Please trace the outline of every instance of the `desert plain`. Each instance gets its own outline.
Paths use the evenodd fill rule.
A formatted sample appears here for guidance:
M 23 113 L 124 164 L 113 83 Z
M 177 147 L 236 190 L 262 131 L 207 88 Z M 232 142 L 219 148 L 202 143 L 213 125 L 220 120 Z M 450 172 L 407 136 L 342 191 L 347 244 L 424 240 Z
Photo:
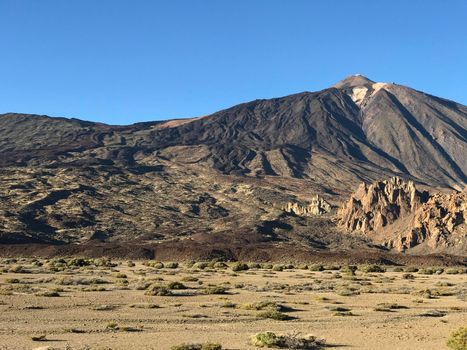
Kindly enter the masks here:
M 72 258 L 34 259 L 30 258 L 10 259 L 5 258 L 0 261 L 0 349 L 195 349 L 205 343 L 205 349 L 259 349 L 252 337 L 260 332 L 271 332 L 294 339 L 306 338 L 310 335 L 316 336 L 316 349 L 442 350 L 448 349 L 447 342 L 452 333 L 467 323 L 467 275 L 464 267 L 429 267 L 361 265 L 352 266 L 344 265 L 199 262 L 113 261 L 106 259 L 80 259 Z

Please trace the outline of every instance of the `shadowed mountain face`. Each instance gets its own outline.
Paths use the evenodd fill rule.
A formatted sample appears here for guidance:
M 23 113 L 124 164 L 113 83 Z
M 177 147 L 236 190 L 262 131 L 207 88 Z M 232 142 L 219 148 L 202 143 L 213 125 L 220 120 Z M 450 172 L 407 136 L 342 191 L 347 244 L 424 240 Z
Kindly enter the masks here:
M 114 126 L 71 119 L 19 114 L 0 114 L 0 166 L 2 171 L 0 229 L 3 238 L 25 240 L 71 242 L 100 237 L 104 240 L 123 239 L 130 230 L 132 237 L 167 240 L 175 237 L 174 230 L 182 231 L 184 236 L 209 232 L 229 232 L 229 239 L 236 240 L 239 236 L 231 233 L 241 227 L 244 236 L 257 241 L 265 240 L 262 222 L 276 222 L 273 238 L 283 235 L 281 239 L 295 242 L 297 234 L 304 239 L 301 244 L 326 247 L 330 244 L 307 233 L 306 225 L 298 228 L 296 218 L 279 219 L 283 213 L 280 209 L 288 202 L 306 202 L 316 194 L 324 195 L 331 203 L 338 204 L 361 182 L 369 182 L 397 175 L 430 187 L 461 190 L 467 182 L 467 107 L 396 84 L 376 83 L 362 76 L 351 76 L 330 88 L 317 92 L 306 92 L 268 100 L 255 100 L 200 118 L 136 124 L 127 126 Z M 66 218 L 54 217 L 61 204 Z M 131 215 L 140 215 L 140 222 L 135 222 Z M 30 177 L 15 185 L 15 179 Z M 66 212 L 70 207 L 78 213 Z M 55 199 L 43 202 L 43 197 Z
M 0 164 L 4 166 L 81 163 L 119 163 L 145 165 L 156 162 L 161 158 L 192 164 L 203 164 L 224 174 L 273 175 L 300 178 L 317 178 L 322 182 L 333 184 L 333 176 L 323 179 L 330 171 L 344 174 L 355 181 L 363 179 L 373 180 L 385 175 L 399 174 L 433 186 L 461 188 L 466 182 L 467 164 L 465 160 L 467 133 L 467 107 L 394 84 L 375 83 L 361 76 L 354 76 L 346 79 L 329 89 L 312 93 L 307 92 L 269 100 L 258 100 L 233 107 L 203 118 L 193 119 L 188 122 L 144 123 L 120 127 L 69 119 L 13 114 L 0 116 Z

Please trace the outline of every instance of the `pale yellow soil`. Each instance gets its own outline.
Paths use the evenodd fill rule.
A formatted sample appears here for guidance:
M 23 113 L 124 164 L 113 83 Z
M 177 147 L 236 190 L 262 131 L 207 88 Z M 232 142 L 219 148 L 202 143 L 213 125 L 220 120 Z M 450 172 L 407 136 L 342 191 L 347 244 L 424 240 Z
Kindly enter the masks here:
M 35 267 L 24 261 L 15 264 L 21 264 L 32 273 L 3 272 L 0 276 L 0 349 L 34 349 L 48 346 L 54 349 L 167 349 L 181 343 L 216 342 L 222 344 L 223 349 L 255 349 L 250 343 L 251 335 L 265 330 L 280 333 L 300 332 L 304 335 L 312 334 L 326 340 L 327 344 L 337 349 L 396 350 L 438 350 L 447 349 L 446 341 L 450 333 L 467 323 L 467 306 L 465 301 L 467 285 L 467 274 L 422 275 L 414 272 L 415 280 L 402 279 L 404 272 L 368 273 L 357 272 L 356 280 L 350 280 L 349 275 L 338 271 L 315 272 L 297 269 L 278 272 L 260 269 L 234 273 L 230 268 L 213 271 L 192 270 L 186 267 L 158 270 L 140 264 L 130 268 L 124 261 L 114 268 L 89 267 L 52 273 L 45 267 Z M 152 280 L 160 276 L 163 280 L 155 283 L 166 284 L 170 281 L 179 281 L 188 276 L 197 277 L 201 282 L 182 282 L 191 289 L 173 291 L 177 296 L 145 296 L 145 290 L 135 290 L 138 279 Z M 246 309 L 245 304 L 268 300 L 295 309 L 284 313 L 295 319 L 284 321 L 256 318 L 259 311 Z M 91 285 L 60 285 L 56 282 L 62 278 L 77 279 L 99 278 L 111 283 L 94 285 L 106 291 L 81 291 Z M 203 295 L 202 290 L 209 284 L 218 284 L 229 283 L 228 295 Z M 408 308 L 386 312 L 373 310 L 380 303 L 396 303 Z M 424 289 L 452 294 L 430 299 L 413 293 Z M 348 296 L 337 295 L 332 289 L 341 290 L 343 285 L 356 289 L 361 294 Z M 353 316 L 337 316 L 326 307 L 343 307 L 351 309 Z M 59 297 L 43 297 L 35 294 L 55 288 L 63 288 Z M 127 274 L 128 289 L 117 283 L 116 271 Z M 444 317 L 428 317 L 419 315 L 431 310 L 445 311 Z M 113 321 L 120 327 L 129 326 L 141 331 L 113 330 L 107 327 Z M 131 308 L 130 304 L 155 303 L 159 308 Z M 32 341 L 31 336 L 44 335 L 48 341 Z M 6 271 L 14 265 L 3 262 L 0 267 Z M 19 283 L 11 283 L 12 278 L 19 279 Z M 84 333 L 71 333 L 71 328 Z M 227 302 L 233 303 L 232 307 L 225 307 Z M 93 310 L 97 307 L 111 310 Z M 134 274 L 139 271 L 146 275 Z

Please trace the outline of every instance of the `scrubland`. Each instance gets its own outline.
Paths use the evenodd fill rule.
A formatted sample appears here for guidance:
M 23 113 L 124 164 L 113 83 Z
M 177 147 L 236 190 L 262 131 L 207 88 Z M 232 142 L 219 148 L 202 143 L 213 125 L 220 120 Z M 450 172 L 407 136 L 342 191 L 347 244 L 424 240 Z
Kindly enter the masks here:
M 465 350 L 467 335 L 467 271 L 464 267 L 420 268 L 409 266 L 292 264 L 276 264 L 243 262 L 227 263 L 217 261 L 201 262 L 114 261 L 107 259 L 79 259 L 75 258 L 29 259 L 0 259 L 0 349 L 143 349 L 200 350 L 281 348 L 286 349 L 414 349 L 435 350 L 446 349 Z

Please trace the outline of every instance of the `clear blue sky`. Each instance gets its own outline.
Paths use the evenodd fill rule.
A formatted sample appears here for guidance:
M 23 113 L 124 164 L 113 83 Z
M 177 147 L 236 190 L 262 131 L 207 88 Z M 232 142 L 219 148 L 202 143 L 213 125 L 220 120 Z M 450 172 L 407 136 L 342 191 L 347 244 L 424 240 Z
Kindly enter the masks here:
M 467 0 L 393 0 L 389 1 L 363 0 L 358 1 L 338 0 L 150 0 L 146 1 L 96 0 L 0 0 L 0 112 L 20 112 L 72 117 L 118 124 L 141 121 L 205 115 L 229 106 L 258 98 L 276 97 L 302 91 L 320 90 L 351 74 L 361 73 L 376 81 L 392 81 L 467 104 Z

